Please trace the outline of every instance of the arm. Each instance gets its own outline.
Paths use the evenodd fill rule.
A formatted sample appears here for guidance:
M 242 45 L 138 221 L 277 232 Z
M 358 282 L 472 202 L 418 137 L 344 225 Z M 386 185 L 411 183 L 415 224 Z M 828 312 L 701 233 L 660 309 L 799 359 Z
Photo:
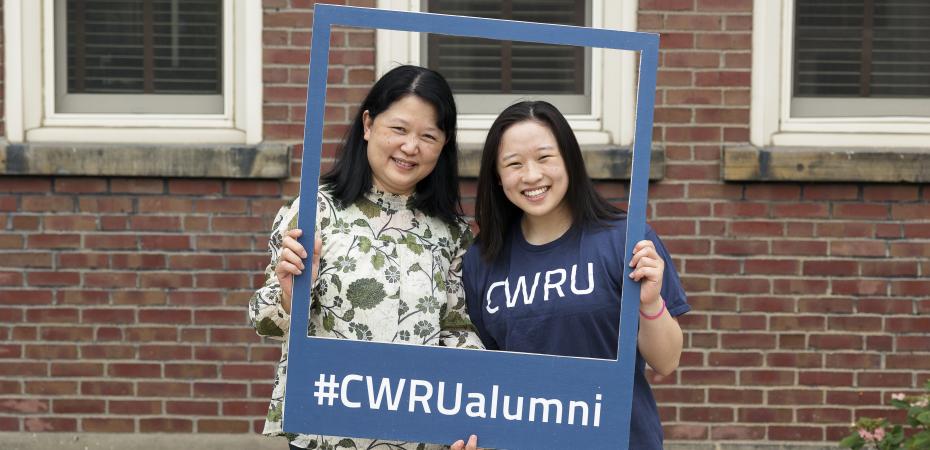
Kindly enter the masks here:
M 249 320 L 259 336 L 267 337 L 278 340 L 284 340 L 289 329 L 290 319 L 289 308 L 285 309 L 282 303 L 282 293 L 281 284 L 275 272 L 276 267 L 282 252 L 282 244 L 286 231 L 296 226 L 298 200 L 294 200 L 292 203 L 281 208 L 276 216 L 269 242 L 270 262 L 265 270 L 265 284 L 253 294 L 249 301 Z
M 683 335 L 677 320 L 669 312 L 661 295 L 665 263 L 657 251 L 654 242 L 647 240 L 642 240 L 634 247 L 631 265 L 634 269 L 630 275 L 632 279 L 641 283 L 640 313 L 638 340 L 638 347 L 646 362 L 659 374 L 668 375 L 678 367 L 683 345 Z
M 440 345 L 451 347 L 461 347 L 483 349 L 483 345 L 474 326 L 470 321 L 466 305 L 465 291 L 462 281 L 462 269 L 465 252 L 473 240 L 473 236 L 469 227 L 464 222 L 459 225 L 460 233 L 457 246 L 446 277 L 446 303 L 440 312 Z

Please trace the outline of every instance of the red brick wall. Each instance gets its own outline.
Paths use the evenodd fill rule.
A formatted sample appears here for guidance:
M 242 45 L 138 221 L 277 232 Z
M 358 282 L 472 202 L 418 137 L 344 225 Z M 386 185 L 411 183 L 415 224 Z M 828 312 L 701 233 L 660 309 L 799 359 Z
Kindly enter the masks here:
M 695 440 L 821 441 L 837 439 L 856 416 L 887 413 L 882 406 L 893 392 L 916 389 L 930 374 L 930 185 L 723 183 L 720 178 L 722 147 L 748 143 L 752 6 L 751 0 L 640 0 L 640 30 L 663 33 L 656 111 L 656 142 L 666 149 L 666 178 L 652 186 L 650 219 L 674 255 L 695 311 L 682 318 L 686 348 L 679 371 L 667 378 L 653 378 L 668 439 Z M 0 431 L 253 432 L 260 428 L 270 391 L 278 345 L 258 339 L 245 321 L 246 298 L 261 281 L 267 230 L 282 197 L 296 195 L 298 181 L 259 181 L 42 177 L 0 177 L 0 335 Z M 312 1 L 264 0 L 265 139 L 298 143 L 302 137 Z M 352 110 L 373 80 L 374 32 L 349 29 L 333 32 L 327 116 L 335 125 L 327 127 L 325 155 L 331 156 Z M 600 183 L 600 190 L 621 201 L 626 195 L 625 183 Z M 473 180 L 462 182 L 466 198 L 474 195 Z M 294 156 L 292 173 L 299 173 L 299 148 Z M 371 0 L 351 4 L 373 6 Z

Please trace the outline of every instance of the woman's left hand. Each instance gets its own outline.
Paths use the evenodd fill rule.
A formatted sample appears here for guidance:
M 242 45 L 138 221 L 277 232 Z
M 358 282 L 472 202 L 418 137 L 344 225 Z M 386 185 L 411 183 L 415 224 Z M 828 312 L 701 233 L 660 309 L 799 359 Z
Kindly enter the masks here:
M 635 281 L 641 282 L 641 302 L 640 309 L 646 313 L 654 313 L 660 309 L 658 302 L 662 301 L 660 297 L 665 263 L 658 254 L 654 242 L 647 240 L 642 240 L 635 245 L 630 265 L 633 269 L 629 276 Z

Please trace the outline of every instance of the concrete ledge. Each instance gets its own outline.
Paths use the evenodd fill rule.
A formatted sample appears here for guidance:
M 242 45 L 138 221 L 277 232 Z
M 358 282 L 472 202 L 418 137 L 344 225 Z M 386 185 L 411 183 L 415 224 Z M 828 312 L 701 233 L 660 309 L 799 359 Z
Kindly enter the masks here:
M 140 450 L 163 449 L 232 450 L 280 450 L 288 448 L 285 439 L 264 437 L 256 434 L 206 434 L 200 433 L 180 434 L 144 433 L 12 433 L 0 433 L 0 447 L 4 450 Z M 835 449 L 837 445 L 830 445 L 826 443 L 796 443 L 792 442 L 778 443 L 770 442 L 766 443 L 730 441 L 716 442 L 698 441 L 692 442 L 673 441 L 665 443 L 665 450 L 822 450 Z
M 930 181 L 930 148 L 848 148 L 838 149 L 818 147 L 774 147 L 760 148 L 749 146 L 724 148 L 723 178 L 727 181 L 789 181 L 832 182 L 925 183 Z
M 283 143 L 264 143 L 252 146 L 238 145 L 183 145 L 35 143 L 14 144 L 3 142 L 0 146 L 0 175 L 121 176 L 162 177 L 261 178 L 285 178 L 289 175 L 288 146 Z
M 0 447 L 4 450 L 136 450 L 170 449 L 225 450 L 280 450 L 288 448 L 286 440 L 281 437 L 266 437 L 256 434 L 205 434 L 201 433 L 181 434 L 148 433 L 142 434 L 114 433 L 0 433 Z
M 632 164 L 632 148 L 612 146 L 583 146 L 582 151 L 587 171 L 591 178 L 605 180 L 629 180 Z M 478 146 L 464 146 L 460 146 L 459 165 L 460 177 L 477 178 L 480 166 L 482 148 Z M 651 154 L 650 171 L 650 180 L 661 180 L 664 176 L 664 149 L 654 147 Z

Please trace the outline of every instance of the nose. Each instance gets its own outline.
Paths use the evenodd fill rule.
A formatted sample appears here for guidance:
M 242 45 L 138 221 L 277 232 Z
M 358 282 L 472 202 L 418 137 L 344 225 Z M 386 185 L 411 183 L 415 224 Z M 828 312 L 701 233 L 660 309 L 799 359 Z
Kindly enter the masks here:
M 542 178 L 542 173 L 538 165 L 535 162 L 531 161 L 526 164 L 524 173 L 523 177 L 524 181 L 529 184 L 534 183 L 538 181 Z
M 401 144 L 401 151 L 407 154 L 411 154 L 415 153 L 418 149 L 419 138 L 412 134 L 410 134 L 402 138 L 404 139 Z

